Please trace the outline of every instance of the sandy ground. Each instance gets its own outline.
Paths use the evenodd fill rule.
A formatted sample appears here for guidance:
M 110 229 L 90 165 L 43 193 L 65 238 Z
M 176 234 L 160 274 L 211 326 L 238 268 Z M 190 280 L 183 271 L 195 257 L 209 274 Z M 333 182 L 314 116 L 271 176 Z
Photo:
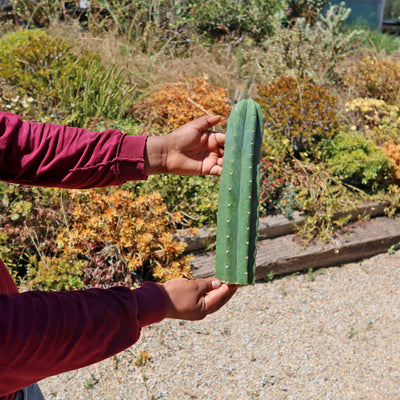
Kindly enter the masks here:
M 252 287 L 243 287 L 223 309 L 200 322 L 189 322 L 166 320 L 146 328 L 136 345 L 112 358 L 87 368 L 47 379 L 40 384 L 46 399 L 163 399 L 167 400 L 222 399 L 316 399 L 377 400 L 400 399 L 400 252 L 379 255 L 361 262 L 315 271 L 311 274 L 296 274 L 283 277 L 270 282 L 261 282 Z

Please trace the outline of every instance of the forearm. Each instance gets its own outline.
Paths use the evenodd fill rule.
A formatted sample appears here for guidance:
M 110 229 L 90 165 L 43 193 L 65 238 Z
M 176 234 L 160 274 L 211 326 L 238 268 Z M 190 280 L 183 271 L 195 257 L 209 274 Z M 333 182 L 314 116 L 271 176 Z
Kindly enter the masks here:
M 0 180 L 29 185 L 62 187 L 69 188 L 82 188 L 119 185 L 129 180 L 146 179 L 144 170 L 145 158 L 146 136 L 128 136 L 116 130 L 109 130 L 102 132 L 92 132 L 84 129 L 48 124 L 40 124 L 23 121 L 14 114 L 0 112 Z
M 166 300 L 164 291 L 156 284 L 146 283 L 143 287 L 132 291 L 126 288 L 114 288 L 106 290 L 96 289 L 60 293 L 32 292 L 9 295 L 0 295 L 0 377 L 0 396 L 17 390 L 49 376 L 95 363 L 113 355 L 132 345 L 139 337 L 141 328 L 146 325 L 160 321 L 166 316 Z

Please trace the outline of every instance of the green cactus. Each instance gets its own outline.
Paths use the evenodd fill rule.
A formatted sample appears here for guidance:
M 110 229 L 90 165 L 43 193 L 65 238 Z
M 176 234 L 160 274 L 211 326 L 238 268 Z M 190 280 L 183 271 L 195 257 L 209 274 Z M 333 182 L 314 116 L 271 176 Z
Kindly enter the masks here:
M 253 100 L 240 100 L 233 109 L 229 118 L 226 136 L 225 151 L 219 191 L 219 196 L 217 224 L 216 265 L 216 277 L 225 283 L 245 285 L 254 284 L 255 280 L 255 265 L 257 234 L 259 213 L 260 171 L 260 159 L 263 130 L 263 115 L 259 104 Z

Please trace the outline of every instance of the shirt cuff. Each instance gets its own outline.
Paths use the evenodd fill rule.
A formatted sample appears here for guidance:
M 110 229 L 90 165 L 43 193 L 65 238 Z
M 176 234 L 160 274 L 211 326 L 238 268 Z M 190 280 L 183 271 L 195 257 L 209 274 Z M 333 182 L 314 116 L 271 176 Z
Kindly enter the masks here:
M 148 136 L 137 136 L 125 135 L 122 141 L 118 157 L 119 165 L 119 174 L 122 181 L 123 182 L 134 180 L 146 180 L 147 176 L 144 171 L 145 163 L 145 154 L 146 144 Z
M 159 322 L 165 318 L 167 314 L 167 305 L 166 294 L 160 286 L 153 282 L 146 282 L 139 288 L 134 290 L 137 297 L 138 309 L 138 314 L 140 326 L 143 327 L 155 323 Z

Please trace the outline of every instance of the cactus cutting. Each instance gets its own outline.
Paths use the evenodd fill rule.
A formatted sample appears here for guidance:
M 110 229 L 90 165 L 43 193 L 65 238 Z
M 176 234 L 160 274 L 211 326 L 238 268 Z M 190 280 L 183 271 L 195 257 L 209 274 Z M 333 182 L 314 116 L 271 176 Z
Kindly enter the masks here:
M 249 285 L 255 282 L 256 248 L 259 213 L 260 169 L 260 159 L 263 130 L 263 116 L 260 105 L 253 99 L 239 101 L 233 109 L 229 118 L 226 136 L 225 149 L 219 192 L 217 225 L 216 262 L 216 277 L 223 282 L 232 284 Z

